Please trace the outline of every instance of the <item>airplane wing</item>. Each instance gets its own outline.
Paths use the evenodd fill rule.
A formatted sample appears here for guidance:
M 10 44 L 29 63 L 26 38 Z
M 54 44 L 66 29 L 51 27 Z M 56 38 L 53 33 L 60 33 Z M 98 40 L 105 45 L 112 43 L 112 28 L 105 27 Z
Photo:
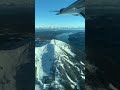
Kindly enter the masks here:
M 85 0 L 77 0 L 77 1 L 65 8 L 62 8 L 56 15 L 70 14 L 75 15 L 73 16 L 78 16 L 83 15 L 81 16 L 85 17 Z

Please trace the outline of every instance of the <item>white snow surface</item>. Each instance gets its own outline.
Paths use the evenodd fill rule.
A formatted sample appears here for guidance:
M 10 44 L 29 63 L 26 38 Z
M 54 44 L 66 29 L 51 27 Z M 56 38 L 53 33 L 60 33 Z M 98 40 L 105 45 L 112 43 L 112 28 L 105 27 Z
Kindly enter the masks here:
M 75 64 L 71 61 L 69 60 L 69 56 L 73 57 L 77 56 L 71 51 L 71 49 L 70 45 L 62 41 L 56 40 L 54 39 L 52 40 L 48 43 L 44 45 L 39 47 L 35 47 L 35 65 L 37 69 L 36 74 L 36 78 L 40 83 L 40 87 L 41 85 L 42 89 L 39 89 L 39 90 L 43 90 L 43 89 L 48 90 L 48 86 L 50 86 L 45 83 L 44 82 L 46 77 L 52 77 L 52 76 L 54 72 L 55 74 L 54 83 L 52 83 L 56 85 L 54 86 L 57 88 L 59 88 L 60 86 L 61 90 L 64 90 L 64 86 L 63 88 L 62 86 L 59 82 L 59 81 L 61 77 L 60 78 L 60 73 L 61 73 L 57 67 L 61 66 L 63 69 L 64 71 L 65 69 L 62 59 L 63 60 L 64 58 L 64 62 L 65 61 L 69 64 L 73 66 L 75 66 Z M 76 82 L 69 77 L 67 73 L 65 73 L 65 74 L 68 79 L 72 84 L 71 85 L 72 88 L 77 85 L 77 82 Z M 51 70 L 55 67 L 56 67 L 55 70 L 55 72 L 52 71 L 54 70 Z M 38 90 L 38 89 L 38 86 L 36 86 L 35 90 Z M 76 68 L 78 68 L 77 66 Z

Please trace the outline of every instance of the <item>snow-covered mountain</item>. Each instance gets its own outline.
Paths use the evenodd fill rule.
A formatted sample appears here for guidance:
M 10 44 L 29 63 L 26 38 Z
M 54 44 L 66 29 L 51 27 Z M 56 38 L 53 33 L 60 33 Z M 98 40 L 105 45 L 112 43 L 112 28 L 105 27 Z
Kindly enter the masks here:
M 14 40 L 10 42 L 5 42 L 3 45 L 6 44 L 6 46 L 9 45 L 13 45 L 13 46 L 9 46 L 9 49 L 5 50 L 7 49 L 4 50 L 4 45 L 2 50 L 0 50 L 0 90 L 33 90 L 32 86 L 33 84 L 34 83 L 30 82 L 34 80 L 34 75 L 33 71 L 34 73 L 34 67 L 33 69 L 34 63 L 34 57 L 33 53 L 34 49 L 34 45 L 33 47 L 34 42 L 30 41 L 26 42 L 26 40 L 22 40 L 17 42 Z M 15 48 L 10 48 L 12 47 L 15 46 L 13 47 Z M 1 47 L 2 48 L 2 44 Z
M 57 40 L 53 39 L 55 40 L 52 40 L 48 43 L 39 47 L 36 47 L 35 50 L 35 58 L 36 76 L 36 82 L 35 89 L 38 90 L 84 90 L 84 78 L 85 80 L 84 71 L 84 63 L 81 61 L 84 61 L 77 58 L 78 56 L 75 52 L 74 54 L 74 49 L 68 44 L 64 42 Z

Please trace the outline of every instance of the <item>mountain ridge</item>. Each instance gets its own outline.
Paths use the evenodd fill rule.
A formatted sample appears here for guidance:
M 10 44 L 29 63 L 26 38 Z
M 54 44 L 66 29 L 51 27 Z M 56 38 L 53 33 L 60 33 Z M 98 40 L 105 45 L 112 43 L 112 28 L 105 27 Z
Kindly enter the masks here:
M 42 89 L 41 90 L 45 89 L 46 90 L 52 89 L 57 90 L 66 90 L 68 87 L 71 90 L 83 90 L 85 89 L 80 89 L 82 85 L 82 83 L 80 86 L 80 82 L 84 82 L 85 76 L 84 78 L 84 74 L 82 70 L 84 70 L 82 66 L 81 68 L 82 64 L 84 67 L 84 63 L 81 62 L 83 61 L 79 61 L 79 62 L 75 59 L 76 55 L 71 50 L 71 46 L 68 44 L 64 42 L 57 40 L 54 39 L 49 42 L 50 43 L 43 45 L 45 46 L 35 48 L 35 56 L 36 64 L 35 64 L 37 69 L 36 72 L 36 79 L 39 83 L 40 81 L 40 87 L 42 87 Z M 40 70 L 41 69 L 43 70 Z

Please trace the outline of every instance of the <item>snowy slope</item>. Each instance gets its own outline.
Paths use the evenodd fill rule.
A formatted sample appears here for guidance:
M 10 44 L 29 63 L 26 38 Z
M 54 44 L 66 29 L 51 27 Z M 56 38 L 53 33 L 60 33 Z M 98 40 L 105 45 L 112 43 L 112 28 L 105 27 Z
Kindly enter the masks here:
M 21 45 L 18 43 L 22 43 L 25 41 L 20 41 L 15 43 L 18 44 L 18 46 L 16 44 L 16 46 L 13 44 L 16 48 L 8 50 L 0 50 L 0 90 L 18 90 L 20 87 L 24 89 L 25 88 L 31 87 L 26 85 L 30 85 L 29 84 L 27 81 L 30 81 L 28 80 L 29 78 L 29 77 L 27 78 L 26 76 L 28 75 L 25 73 L 24 72 L 19 74 L 18 72 L 22 72 L 22 70 L 26 70 L 26 68 L 24 68 L 24 66 L 29 67 L 27 66 L 29 62 L 30 63 L 34 63 L 31 61 L 35 60 L 32 58 L 34 58 L 32 53 L 31 53 L 34 49 L 32 48 L 32 44 L 31 42 L 24 44 L 26 45 L 20 46 L 19 45 Z M 22 81 L 19 84 L 17 83 L 18 81 L 18 79 Z M 25 77 L 19 78 L 21 76 L 25 76 Z M 33 67 L 32 64 L 31 67 Z M 30 79 L 33 80 L 33 78 Z M 24 82 L 24 81 L 26 80 L 26 82 Z M 11 43 L 13 42 L 8 42 Z M 33 72 L 32 69 L 31 71 Z M 25 78 L 26 78 L 25 80 L 24 79 Z M 19 48 L 18 47 L 19 46 Z
M 83 78 L 84 81 L 84 74 L 82 70 L 82 66 L 85 64 L 80 61 L 76 60 L 76 54 L 73 53 L 71 49 L 71 46 L 68 44 L 58 40 L 51 40 L 50 42 L 40 47 L 36 47 L 35 50 L 35 60 L 36 72 L 36 90 L 42 89 L 40 90 L 48 90 L 52 89 L 57 90 L 66 90 L 66 88 L 69 88 L 71 90 L 81 90 L 80 87 L 80 83 Z M 39 89 L 37 89 L 39 87 L 40 87 Z

